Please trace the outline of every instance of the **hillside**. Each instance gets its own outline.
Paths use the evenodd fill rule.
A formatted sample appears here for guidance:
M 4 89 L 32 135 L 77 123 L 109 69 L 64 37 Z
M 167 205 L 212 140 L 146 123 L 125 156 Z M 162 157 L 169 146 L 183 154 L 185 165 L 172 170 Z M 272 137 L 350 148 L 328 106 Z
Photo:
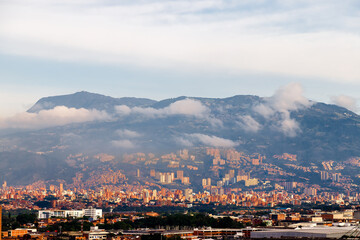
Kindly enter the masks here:
M 110 165 L 119 170 L 130 166 L 123 163 L 123 154 L 129 154 L 138 152 L 160 154 L 175 152 L 180 149 L 195 149 L 201 147 L 212 147 L 222 149 L 231 149 L 248 154 L 257 153 L 267 156 L 269 162 L 274 162 L 271 157 L 278 154 L 289 153 L 297 155 L 298 164 L 302 166 L 321 166 L 322 161 L 334 161 L 340 163 L 351 157 L 360 156 L 360 116 L 339 106 L 313 102 L 300 97 L 293 100 L 281 92 L 269 98 L 247 95 L 240 95 L 227 98 L 210 98 L 182 97 L 157 101 L 149 99 L 129 98 L 116 98 L 85 92 L 67 95 L 42 98 L 34 106 L 29 109 L 28 113 L 41 115 L 42 121 L 47 112 L 54 114 L 53 109 L 60 106 L 65 106 L 65 110 L 72 109 L 71 119 L 64 122 L 41 126 L 41 121 L 36 128 L 8 135 L 0 139 L 2 179 L 14 184 L 23 184 L 38 180 L 54 180 L 62 178 L 69 181 L 79 169 L 78 162 L 68 157 L 78 154 L 86 156 L 82 161 L 91 168 L 96 168 L 100 162 L 93 155 L 104 153 L 115 156 L 117 163 Z M 81 107 L 87 110 L 85 117 L 83 111 L 80 119 L 76 114 Z M 37 115 L 31 115 L 35 120 L 37 122 Z M 100 111 L 105 117 L 98 117 Z M 97 114 L 95 119 L 91 114 Z

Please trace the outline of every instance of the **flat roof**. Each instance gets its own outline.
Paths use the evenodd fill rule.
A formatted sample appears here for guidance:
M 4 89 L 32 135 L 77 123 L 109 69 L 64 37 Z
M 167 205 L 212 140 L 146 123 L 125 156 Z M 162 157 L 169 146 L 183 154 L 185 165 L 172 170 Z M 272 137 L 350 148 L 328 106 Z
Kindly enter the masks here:
M 347 227 L 327 227 L 323 226 L 325 227 L 311 227 L 307 228 L 307 227 L 299 229 L 264 229 L 261 231 L 254 231 L 251 233 L 251 237 L 254 238 L 263 238 L 280 237 L 284 236 L 289 237 L 318 237 L 335 238 L 339 238 L 341 237 L 355 228 L 355 226 Z

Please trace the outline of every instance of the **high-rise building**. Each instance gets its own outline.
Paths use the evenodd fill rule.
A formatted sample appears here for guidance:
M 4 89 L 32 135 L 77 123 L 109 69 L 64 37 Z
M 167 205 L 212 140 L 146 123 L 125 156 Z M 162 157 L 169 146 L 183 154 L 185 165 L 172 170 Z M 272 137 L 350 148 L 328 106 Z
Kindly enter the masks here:
M 136 176 L 138 179 L 140 176 L 140 169 L 137 169 Z
M 183 171 L 179 170 L 177 172 L 177 179 L 182 180 L 184 173 Z
M 235 170 L 234 169 L 230 169 L 229 172 L 229 174 L 230 178 L 234 178 L 235 174 Z
M 320 175 L 321 173 L 321 180 L 328 180 L 329 178 L 329 173 L 326 171 L 321 171 Z
M 60 186 L 59 189 L 61 195 L 63 192 L 63 183 L 60 183 Z
M 211 186 L 211 178 L 207 178 L 207 185 L 210 186 Z
M 286 182 L 283 184 L 286 191 L 293 191 L 293 190 L 296 186 L 296 182 Z
M 211 186 L 211 178 L 206 178 L 202 179 L 202 186 L 205 188 Z
M 313 188 L 305 188 L 304 190 L 304 194 L 305 194 L 309 196 L 313 196 L 317 195 L 317 189 Z
M 182 183 L 185 184 L 190 184 L 190 180 L 189 177 L 183 177 L 182 179 Z
M 191 189 L 186 189 L 185 188 L 184 193 L 186 200 L 192 201 L 192 196 L 193 190 Z
M 172 183 L 172 179 L 173 181 L 171 173 L 166 173 L 165 176 L 165 183 L 169 183 L 168 184 Z
M 332 176 L 332 180 L 335 182 L 340 182 L 341 173 L 333 173 Z
M 159 177 L 160 183 L 165 183 L 166 179 L 165 178 L 165 174 L 164 173 L 160 173 L 160 179 Z

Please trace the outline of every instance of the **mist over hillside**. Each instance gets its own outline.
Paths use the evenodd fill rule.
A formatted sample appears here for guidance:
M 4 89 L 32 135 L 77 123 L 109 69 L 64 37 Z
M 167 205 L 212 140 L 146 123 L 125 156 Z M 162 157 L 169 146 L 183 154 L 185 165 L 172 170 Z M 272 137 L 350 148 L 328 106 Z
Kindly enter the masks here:
M 273 96 L 267 98 L 248 95 L 240 95 L 224 98 L 179 97 L 160 101 L 138 98 L 115 98 L 87 92 L 80 92 L 67 95 L 42 98 L 26 112 L 0 121 L 0 128 L 5 131 L 11 129 L 13 133 L 0 137 L 0 159 L 2 180 L 6 179 L 13 184 L 24 184 L 35 180 L 71 179 L 79 166 L 70 159 L 69 155 L 81 154 L 91 156 L 101 153 L 112 155 L 119 163 L 116 167 L 120 169 L 126 168 L 126 164 L 121 164 L 124 155 L 138 152 L 160 154 L 170 153 L 182 149 L 195 149 L 201 147 L 210 147 L 224 149 L 233 149 L 247 153 L 258 153 L 268 156 L 286 153 L 296 154 L 299 162 L 305 166 L 331 160 L 337 162 L 344 161 L 351 157 L 360 156 L 360 119 L 357 114 L 339 106 L 310 101 L 303 96 L 301 87 L 294 83 L 278 90 Z M 93 168 L 100 163 L 93 158 L 89 157 L 82 160 Z

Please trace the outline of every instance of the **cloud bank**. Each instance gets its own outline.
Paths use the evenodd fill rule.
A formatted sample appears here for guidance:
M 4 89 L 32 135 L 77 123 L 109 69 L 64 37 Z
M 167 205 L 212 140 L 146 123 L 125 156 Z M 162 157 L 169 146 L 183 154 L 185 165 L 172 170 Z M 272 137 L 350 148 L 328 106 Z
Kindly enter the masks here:
M 8 128 L 27 129 L 38 129 L 56 126 L 60 126 L 72 123 L 79 123 L 93 121 L 108 121 L 112 119 L 110 115 L 104 111 L 100 111 L 93 109 L 90 110 L 82 108 L 78 109 L 74 108 L 70 108 L 63 106 L 58 106 L 54 108 L 49 110 L 42 110 L 37 113 L 30 113 L 26 112 L 17 114 L 12 117 L 0 119 L 0 128 L 4 129 Z
M 187 99 L 177 101 L 164 108 L 157 109 L 149 107 L 148 108 L 136 107 L 131 108 L 124 105 L 116 106 L 115 110 L 120 116 L 124 116 L 132 114 L 138 114 L 150 118 L 162 118 L 170 116 L 179 115 L 194 117 L 199 119 L 203 119 L 207 121 L 211 124 L 215 126 L 221 126 L 223 122 L 210 116 L 210 112 L 211 112 L 209 108 L 205 106 L 199 101 L 187 98 Z
M 254 107 L 254 111 L 262 116 L 267 120 L 273 121 L 273 127 L 278 130 L 285 134 L 286 136 L 293 137 L 301 130 L 299 124 L 296 120 L 292 119 L 290 115 L 292 111 L 296 111 L 310 107 L 312 104 L 308 99 L 303 96 L 303 90 L 300 84 L 296 83 L 291 83 L 277 90 L 275 94 L 271 97 L 265 99 L 265 103 L 260 104 Z
M 171 115 L 186 115 L 201 118 L 205 117 L 209 114 L 210 110 L 200 102 L 196 100 L 189 99 L 180 100 L 175 102 L 164 108 L 159 109 L 151 108 L 152 107 L 147 108 L 135 107 L 131 108 L 124 105 L 116 106 L 115 109 L 120 115 L 141 114 L 153 118 L 161 117 L 165 117 Z
M 171 1 L 154 0 L 150 1 L 103 1 L 99 0 L 85 1 L 48 1 L 40 0 L 30 1 L 24 0 L 2 0 L 0 4 L 1 13 L 0 32 L 0 53 L 36 57 L 55 60 L 122 64 L 161 68 L 168 67 L 181 69 L 188 68 L 237 72 L 255 72 L 307 77 L 337 81 L 359 82 L 360 72 L 358 65 L 360 61 L 359 7 L 356 1 L 340 1 L 336 0 L 322 1 L 277 1 L 271 2 L 259 0 L 247 1 L 207 0 L 191 1 L 187 0 Z
M 149 118 L 164 118 L 170 116 L 180 115 L 192 117 L 204 120 L 215 126 L 221 126 L 223 122 L 210 116 L 210 109 L 202 104 L 200 101 L 189 99 L 185 99 L 183 100 L 177 101 L 164 108 L 158 109 L 152 108 L 130 107 L 123 105 L 114 107 L 118 116 L 111 115 L 105 111 L 101 111 L 94 109 L 86 109 L 82 108 L 78 109 L 74 108 L 70 108 L 63 106 L 57 106 L 52 109 L 46 110 L 42 110 L 37 113 L 30 113 L 26 112 L 17 114 L 11 117 L 4 118 L 0 119 L 0 128 L 3 129 L 7 128 L 30 129 L 38 129 L 56 126 L 60 126 L 72 123 L 78 123 L 92 121 L 110 121 L 122 116 L 126 116 L 132 114 L 137 114 Z M 119 129 L 116 133 L 123 138 L 135 138 L 142 135 L 138 133 L 127 129 Z
M 232 148 L 238 145 L 238 143 L 231 140 L 215 136 L 211 136 L 203 134 L 195 133 L 193 134 L 185 134 L 184 136 L 175 138 L 176 142 L 184 146 L 190 147 L 195 145 L 199 143 L 208 146 L 215 147 L 228 148 Z
M 351 111 L 356 112 L 359 110 L 356 99 L 352 97 L 344 95 L 341 95 L 337 96 L 332 96 L 330 101 L 336 105 L 343 107 Z

